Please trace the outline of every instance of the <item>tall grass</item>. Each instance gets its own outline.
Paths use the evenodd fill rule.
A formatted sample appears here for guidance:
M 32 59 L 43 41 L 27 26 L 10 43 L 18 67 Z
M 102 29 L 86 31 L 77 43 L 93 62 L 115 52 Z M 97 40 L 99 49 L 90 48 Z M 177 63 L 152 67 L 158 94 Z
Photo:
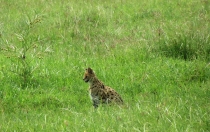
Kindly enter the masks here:
M 159 45 L 159 50 L 163 52 L 163 55 L 165 55 L 168 57 L 172 57 L 180 59 L 189 60 L 197 60 L 195 59 L 203 60 L 208 62 L 210 59 L 210 43 L 209 32 L 203 33 L 203 31 L 193 30 L 192 30 L 187 33 L 180 33 L 176 35 L 175 35 L 167 40 L 162 40 L 158 43 Z
M 55 1 L 32 1 L 22 0 L 20 1 L 1 1 L 0 44 L 0 131 L 7 131 L 209 131 L 209 99 L 210 72 L 209 57 L 209 13 L 210 3 L 206 1 L 169 1 L 159 0 L 139 1 L 135 0 L 129 1 Z M 125 102 L 124 106 L 100 106 L 98 110 L 94 110 L 88 95 L 88 85 L 82 79 L 85 67 L 91 67 L 105 84 L 112 87 L 121 94 Z

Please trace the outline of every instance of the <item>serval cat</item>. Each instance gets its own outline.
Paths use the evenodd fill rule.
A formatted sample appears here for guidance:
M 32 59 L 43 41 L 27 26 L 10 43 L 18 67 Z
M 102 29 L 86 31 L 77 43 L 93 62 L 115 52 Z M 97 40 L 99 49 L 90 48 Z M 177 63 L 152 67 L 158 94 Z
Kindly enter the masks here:
M 108 86 L 106 86 L 97 78 L 95 74 L 91 68 L 89 68 L 85 70 L 84 78 L 83 79 L 85 82 L 89 82 L 90 86 L 89 88 L 89 92 L 91 99 L 93 103 L 93 105 L 96 109 L 98 107 L 100 103 L 108 104 L 109 103 L 113 103 L 122 104 L 123 102 L 122 98 L 121 97 L 115 90 Z

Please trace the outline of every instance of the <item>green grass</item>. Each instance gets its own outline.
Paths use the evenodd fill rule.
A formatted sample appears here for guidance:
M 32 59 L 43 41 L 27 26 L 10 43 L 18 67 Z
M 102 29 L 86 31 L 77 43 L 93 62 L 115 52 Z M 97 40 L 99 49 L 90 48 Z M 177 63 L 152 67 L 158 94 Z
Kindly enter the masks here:
M 175 1 L 156 0 L 107 1 L 58 1 L 30 1 L 26 0 L 16 1 L 10 1 L 2 0 L 0 4 L 0 87 L 0 131 L 115 131 L 182 131 L 195 132 L 199 131 L 206 132 L 210 131 L 210 87 L 210 24 L 210 4 L 207 0 L 201 1 Z M 125 103 L 122 107 L 114 106 L 101 106 L 95 111 L 87 93 L 88 85 L 82 79 L 86 67 L 91 67 L 105 84 L 114 88 L 123 98 Z

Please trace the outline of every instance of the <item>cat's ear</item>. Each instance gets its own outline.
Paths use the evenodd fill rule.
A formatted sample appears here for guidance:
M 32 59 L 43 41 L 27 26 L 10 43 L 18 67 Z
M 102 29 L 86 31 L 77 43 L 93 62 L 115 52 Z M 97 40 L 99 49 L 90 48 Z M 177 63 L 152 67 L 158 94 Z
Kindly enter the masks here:
M 85 69 L 89 72 L 87 73 L 94 74 L 94 72 L 93 71 L 89 66 L 88 69 Z

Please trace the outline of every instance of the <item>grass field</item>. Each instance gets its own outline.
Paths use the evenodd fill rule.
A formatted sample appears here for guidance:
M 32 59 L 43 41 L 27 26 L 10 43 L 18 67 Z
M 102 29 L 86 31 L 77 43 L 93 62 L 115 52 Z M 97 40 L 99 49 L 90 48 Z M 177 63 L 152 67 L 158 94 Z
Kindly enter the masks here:
M 206 0 L 129 0 L 104 1 L 100 0 L 85 1 L 67 0 L 38 0 L 34 1 L 24 0 L 0 0 L 0 7 L 0 121 L 0 131 L 4 132 L 47 131 L 74 131 L 83 132 L 114 131 L 169 132 L 210 132 L 210 2 Z M 105 84 L 114 88 L 123 97 L 125 104 L 121 106 L 108 106 L 104 105 L 94 110 L 88 94 L 88 85 L 82 79 L 86 67 L 91 67 Z

